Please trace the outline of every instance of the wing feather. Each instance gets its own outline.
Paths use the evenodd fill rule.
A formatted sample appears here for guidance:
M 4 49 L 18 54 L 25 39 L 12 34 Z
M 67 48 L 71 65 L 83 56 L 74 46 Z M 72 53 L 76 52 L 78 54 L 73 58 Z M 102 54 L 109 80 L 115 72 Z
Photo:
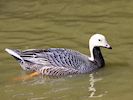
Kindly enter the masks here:
M 45 70 L 40 72 L 43 74 L 47 74 L 46 75 L 48 74 L 51 75 L 62 74 L 60 75 L 64 74 L 64 75 L 76 73 L 79 68 L 82 67 L 83 63 L 86 63 L 85 58 L 87 58 L 86 56 L 76 51 L 70 50 L 71 49 L 55 48 L 52 48 L 48 49 L 32 49 L 26 50 L 21 52 L 20 56 L 26 61 L 28 61 L 32 63 L 34 63 L 34 68 L 33 66 L 29 66 L 29 68 L 27 68 L 32 70 L 32 68 L 36 69 L 37 71 L 41 69 L 43 69 Z

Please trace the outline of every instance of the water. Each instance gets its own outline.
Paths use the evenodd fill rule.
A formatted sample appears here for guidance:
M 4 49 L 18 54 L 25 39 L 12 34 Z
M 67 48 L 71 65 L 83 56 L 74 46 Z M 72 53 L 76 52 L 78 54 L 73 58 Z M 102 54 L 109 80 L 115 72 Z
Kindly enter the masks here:
M 132 6 L 133 2 L 132 0 L 81 0 L 28 0 L 1 0 L 0 7 L 0 90 L 0 98 L 4 100 L 132 100 L 133 96 L 132 94 L 133 92 L 133 71 L 133 65 L 132 61 L 133 57 L 133 33 L 132 35 L 133 29 L 133 10 Z M 15 60 L 4 51 L 5 48 L 17 48 L 21 49 L 38 48 L 61 47 L 65 48 L 69 48 L 80 51 L 85 54 L 89 54 L 88 47 L 88 38 L 95 32 L 100 32 L 106 36 L 109 42 L 113 48 L 112 50 L 102 49 L 103 54 L 106 61 L 106 65 L 105 68 L 101 69 L 94 73 L 90 74 L 71 76 L 59 78 L 38 77 L 28 80 L 17 81 L 13 80 L 16 77 L 22 76 L 28 74 L 22 70 Z

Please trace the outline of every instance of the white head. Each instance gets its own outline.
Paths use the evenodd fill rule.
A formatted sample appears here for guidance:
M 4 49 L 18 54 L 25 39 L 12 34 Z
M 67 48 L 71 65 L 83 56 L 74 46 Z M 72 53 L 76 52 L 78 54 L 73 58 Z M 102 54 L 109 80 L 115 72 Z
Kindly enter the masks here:
M 104 35 L 100 34 L 94 34 L 90 39 L 89 41 L 89 45 L 91 54 L 91 58 L 88 59 L 93 60 L 94 60 L 93 53 L 93 48 L 96 47 L 102 47 L 110 49 L 112 49 L 112 48 L 108 43 Z

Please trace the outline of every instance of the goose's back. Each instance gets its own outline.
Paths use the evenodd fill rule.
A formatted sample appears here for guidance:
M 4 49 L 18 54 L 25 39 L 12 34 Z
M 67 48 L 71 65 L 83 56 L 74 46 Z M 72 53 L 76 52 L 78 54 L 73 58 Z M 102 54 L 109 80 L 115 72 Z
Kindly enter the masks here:
M 22 51 L 21 56 L 22 58 L 23 56 L 24 60 L 32 62 L 37 64 L 41 64 L 45 66 L 61 67 L 70 68 L 79 69 L 79 67 L 80 67 L 84 64 L 86 64 L 88 59 L 87 60 L 87 56 L 86 56 L 83 54 L 82 54 L 79 52 L 73 50 L 60 48 L 52 48 L 48 49 L 40 49 L 28 50 Z

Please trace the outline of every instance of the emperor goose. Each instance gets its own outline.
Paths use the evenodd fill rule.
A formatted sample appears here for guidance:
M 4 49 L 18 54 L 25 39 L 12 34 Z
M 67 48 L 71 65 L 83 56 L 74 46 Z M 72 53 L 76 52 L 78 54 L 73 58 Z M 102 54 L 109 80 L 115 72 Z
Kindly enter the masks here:
M 104 60 L 101 52 L 100 47 L 109 48 L 107 49 L 112 49 L 110 45 L 108 43 L 105 37 L 106 36 L 104 36 L 100 34 L 94 34 L 90 39 L 89 41 L 90 57 L 87 55 L 80 53 L 80 52 L 69 49 L 62 48 L 58 48 L 40 49 L 34 49 L 22 50 L 24 51 L 10 49 L 6 48 L 5 50 L 17 60 L 21 66 L 23 70 L 37 72 L 40 74 L 44 75 L 53 76 L 58 76 L 75 74 L 88 73 L 90 73 L 98 69 L 103 67 L 105 65 L 105 61 Z

